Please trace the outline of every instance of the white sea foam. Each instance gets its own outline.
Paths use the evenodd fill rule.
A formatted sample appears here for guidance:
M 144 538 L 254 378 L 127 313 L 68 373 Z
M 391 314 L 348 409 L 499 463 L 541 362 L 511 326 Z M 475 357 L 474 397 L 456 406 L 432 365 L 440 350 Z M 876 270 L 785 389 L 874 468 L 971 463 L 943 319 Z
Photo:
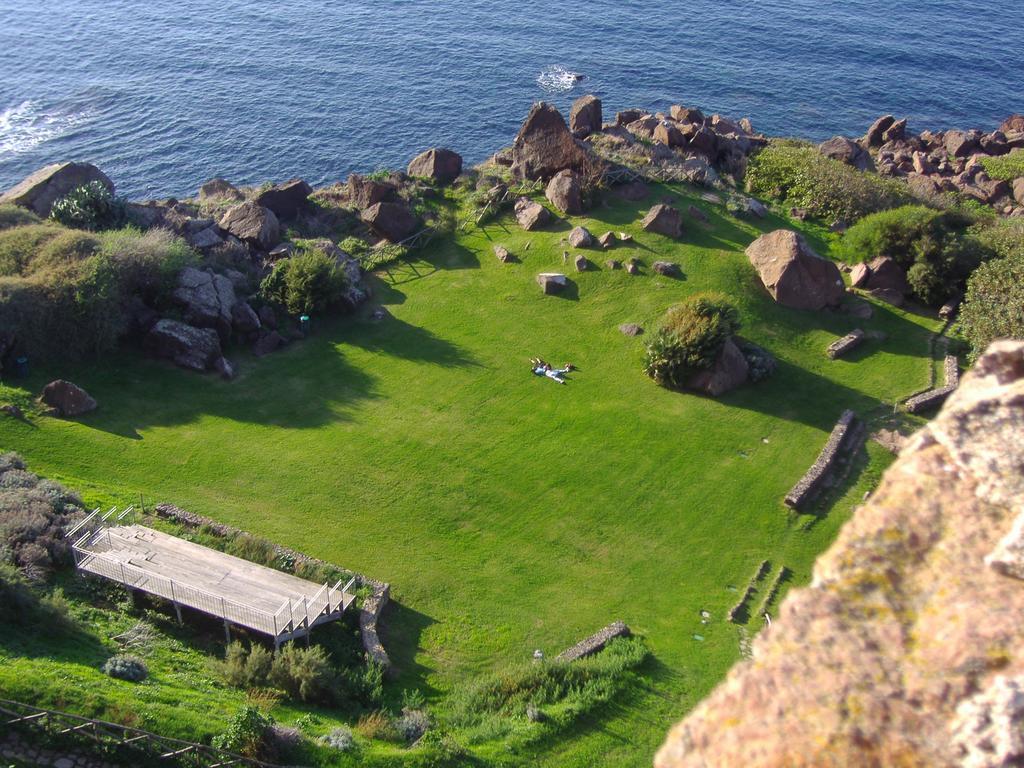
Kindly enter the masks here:
M 91 115 L 89 110 L 80 111 L 67 108 L 47 108 L 33 100 L 26 100 L 19 104 L 5 109 L 0 114 L 0 154 L 19 154 L 30 150 L 41 144 L 66 134 L 73 128 L 88 120 Z
M 584 77 L 559 65 L 552 65 L 545 68 L 538 76 L 536 81 L 544 90 L 550 93 L 564 93 L 569 91 Z

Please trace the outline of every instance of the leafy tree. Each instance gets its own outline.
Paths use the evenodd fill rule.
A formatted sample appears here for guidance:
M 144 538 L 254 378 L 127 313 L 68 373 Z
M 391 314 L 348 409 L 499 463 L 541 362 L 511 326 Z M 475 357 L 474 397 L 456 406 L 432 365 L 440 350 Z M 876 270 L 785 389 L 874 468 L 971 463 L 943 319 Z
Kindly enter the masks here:
M 648 347 L 643 367 L 647 375 L 663 386 L 682 388 L 693 374 L 714 365 L 726 342 L 738 331 L 740 324 L 738 311 L 721 294 L 703 293 L 689 297 L 686 301 L 669 309 L 663 319 L 661 326 Z

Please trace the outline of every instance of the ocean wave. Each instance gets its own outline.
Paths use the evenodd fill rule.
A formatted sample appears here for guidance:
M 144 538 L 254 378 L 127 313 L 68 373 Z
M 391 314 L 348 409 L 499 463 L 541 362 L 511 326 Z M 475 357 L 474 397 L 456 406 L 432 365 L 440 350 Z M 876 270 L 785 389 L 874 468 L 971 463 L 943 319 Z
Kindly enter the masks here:
M 565 93 L 571 90 L 579 82 L 584 79 L 584 76 L 558 65 L 552 65 L 545 68 L 536 78 L 537 83 L 548 93 Z
M 29 151 L 46 142 L 65 135 L 75 127 L 89 120 L 92 115 L 92 110 L 66 106 L 53 108 L 45 106 L 34 100 L 25 100 L 19 104 L 7 108 L 0 112 L 0 154 L 19 154 Z

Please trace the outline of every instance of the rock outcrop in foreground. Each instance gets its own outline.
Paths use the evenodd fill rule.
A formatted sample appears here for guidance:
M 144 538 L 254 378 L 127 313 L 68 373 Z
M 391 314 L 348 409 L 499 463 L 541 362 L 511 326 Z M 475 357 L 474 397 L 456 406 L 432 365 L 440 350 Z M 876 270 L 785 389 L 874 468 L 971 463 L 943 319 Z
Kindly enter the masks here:
M 672 730 L 654 762 L 658 768 L 845 766 L 968 766 L 972 768 L 1024 765 L 1024 451 L 1024 341 L 1002 341 L 990 347 L 932 423 L 915 435 L 872 497 L 843 529 L 836 543 L 817 562 L 811 587 L 794 591 L 783 604 L 778 619 L 753 644 L 753 660 L 739 664 L 713 694 Z

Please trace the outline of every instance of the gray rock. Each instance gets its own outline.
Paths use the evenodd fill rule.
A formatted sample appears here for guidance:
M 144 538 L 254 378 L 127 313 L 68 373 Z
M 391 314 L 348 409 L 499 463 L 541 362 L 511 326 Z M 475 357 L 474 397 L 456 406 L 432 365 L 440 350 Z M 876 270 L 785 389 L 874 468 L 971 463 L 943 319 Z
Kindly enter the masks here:
M 570 233 L 568 237 L 568 241 L 571 246 L 575 248 L 585 248 L 590 247 L 593 243 L 593 237 L 589 230 L 582 226 L 576 226 Z
M 246 301 L 238 301 L 231 307 L 231 314 L 232 326 L 235 332 L 242 334 L 248 334 L 259 330 L 262 326 L 258 315 Z
M 572 169 L 565 169 L 554 175 L 547 185 L 545 193 L 547 198 L 557 210 L 569 215 L 578 215 L 583 213 L 582 188 L 579 177 Z
M 497 244 L 494 248 L 494 252 L 499 261 L 506 264 L 514 262 L 514 258 L 508 250 L 503 246 Z
M 232 207 L 225 212 L 219 223 L 220 228 L 233 235 L 242 241 L 261 250 L 268 251 L 278 244 L 281 238 L 279 221 L 272 211 L 252 201 L 247 201 Z
M 625 335 L 631 337 L 635 337 L 643 334 L 643 328 L 639 325 L 635 323 L 626 323 L 619 326 L 619 331 Z
M 551 220 L 551 214 L 544 206 L 526 197 L 521 197 L 516 200 L 514 211 L 518 222 L 523 229 L 527 231 L 531 231 L 544 225 Z
M 231 380 L 235 377 L 236 373 L 234 366 L 227 358 L 221 356 L 214 361 L 213 366 L 213 370 L 217 372 L 224 380 Z
M 641 222 L 641 226 L 647 231 L 656 233 L 675 238 L 680 237 L 682 233 L 682 218 L 680 212 L 673 207 L 663 204 L 654 205 Z
M 229 278 L 206 270 L 201 270 L 194 267 L 187 267 L 178 274 L 178 285 L 174 292 L 174 299 L 185 308 L 185 321 L 191 325 L 203 328 L 215 328 L 224 340 L 230 335 L 232 323 L 232 310 L 237 300 L 233 284 Z
M 578 273 L 579 272 L 584 272 L 589 269 L 590 263 L 586 256 L 580 254 L 574 257 L 574 265 Z
M 537 275 L 536 279 L 545 294 L 551 295 L 560 293 L 568 286 L 568 279 L 566 275 L 559 273 L 542 273 Z
M 748 364 L 744 356 L 732 339 L 728 339 L 711 369 L 695 374 L 687 383 L 688 387 L 714 397 L 719 396 L 740 386 L 747 381 L 749 370 Z
M 652 270 L 659 275 L 671 277 L 678 277 L 680 274 L 680 269 L 679 265 L 673 262 L 663 261 L 659 260 L 652 263 Z
M 264 305 L 258 310 L 258 315 L 262 326 L 271 330 L 276 330 L 278 327 L 278 322 L 274 311 L 269 305 Z
M 210 226 L 194 234 L 186 235 L 186 240 L 195 250 L 207 250 L 223 244 L 224 240 L 219 233 L 219 228 L 216 226 Z
M 241 200 L 245 198 L 242 192 L 229 182 L 222 178 L 217 177 L 205 183 L 200 187 L 199 194 L 200 201 L 213 200 Z
M 149 353 L 157 357 L 170 360 L 181 367 L 193 370 L 202 371 L 209 369 L 222 354 L 218 334 L 210 328 L 197 328 L 178 321 L 164 318 L 158 321 L 150 330 L 144 339 L 144 346 Z
M 259 357 L 264 356 L 276 350 L 285 345 L 287 341 L 281 334 L 276 331 L 269 331 L 261 335 L 253 345 L 252 350 L 254 354 Z

